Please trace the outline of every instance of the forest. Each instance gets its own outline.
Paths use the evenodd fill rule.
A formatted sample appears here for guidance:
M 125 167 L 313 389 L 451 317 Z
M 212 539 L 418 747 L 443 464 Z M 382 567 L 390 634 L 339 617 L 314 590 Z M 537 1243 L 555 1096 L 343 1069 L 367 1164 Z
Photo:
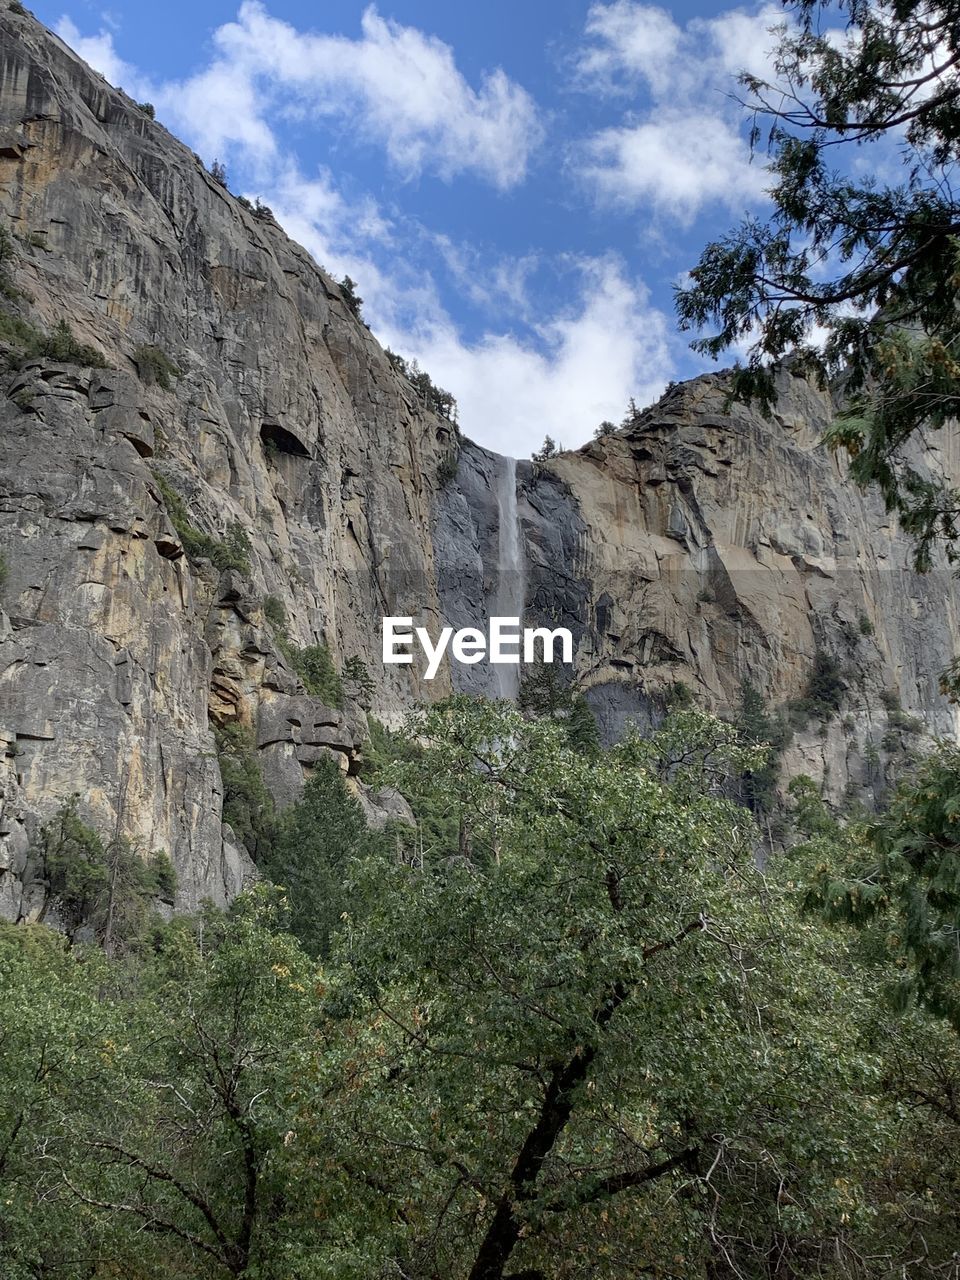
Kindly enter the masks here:
M 10 924 L 0 934 L 2 1274 L 20 1277 L 391 1277 L 858 1276 L 954 1273 L 960 1226 L 960 1008 L 955 941 L 960 752 L 944 746 L 904 782 L 883 815 L 833 816 L 808 778 L 790 782 L 785 846 L 761 871 L 763 835 L 742 791 L 770 757 L 742 728 L 681 707 L 652 735 L 602 750 L 572 736 L 570 721 L 461 697 L 417 714 L 404 734 L 382 735 L 375 768 L 413 798 L 419 823 L 371 834 L 335 768 L 319 769 L 300 803 L 278 820 L 262 846 L 265 877 L 229 907 L 164 921 L 143 906 L 158 893 L 68 811 L 44 835 L 61 900 L 75 905 L 73 934 Z

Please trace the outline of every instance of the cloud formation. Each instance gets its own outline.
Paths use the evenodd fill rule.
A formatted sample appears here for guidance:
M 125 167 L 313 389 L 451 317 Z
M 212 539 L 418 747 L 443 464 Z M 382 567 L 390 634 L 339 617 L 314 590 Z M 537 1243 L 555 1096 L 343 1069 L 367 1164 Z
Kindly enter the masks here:
M 394 168 L 407 179 L 429 172 L 447 181 L 467 172 L 504 190 L 524 180 L 531 155 L 543 137 L 535 103 L 528 93 L 498 69 L 484 75 L 478 87 L 472 87 L 457 66 L 452 48 L 417 29 L 382 18 L 372 6 L 363 11 L 359 38 L 304 32 L 270 15 L 258 0 L 243 0 L 236 20 L 220 27 L 214 35 L 216 58 L 209 67 L 177 88 L 182 118 L 204 119 L 207 146 L 222 149 L 229 143 L 265 143 L 265 117 L 283 114 L 301 119 L 338 118 L 371 144 L 381 146 Z M 225 100 L 229 110 L 223 115 L 211 113 L 211 106 L 223 107 Z
M 530 254 L 515 260 L 451 238 L 410 218 L 389 217 L 370 194 L 348 197 L 328 169 L 305 173 L 297 155 L 282 144 L 284 116 L 350 115 L 404 176 L 430 171 L 448 180 L 469 172 L 501 189 L 520 181 L 541 133 L 537 110 L 525 92 L 496 71 L 473 90 L 458 71 L 451 48 L 418 31 L 384 20 L 371 7 L 363 16 L 359 39 L 302 33 L 249 0 L 233 21 L 215 31 L 210 64 L 181 82 L 151 83 L 118 56 L 110 31 L 84 38 L 68 18 L 58 25 L 61 36 L 110 80 L 155 103 L 159 116 L 207 158 L 228 159 L 234 186 L 269 203 L 283 227 L 337 278 L 347 273 L 360 282 L 365 316 L 380 339 L 420 364 L 458 397 L 462 428 L 477 441 L 504 452 L 528 455 L 549 433 L 571 447 L 581 444 L 603 418 L 619 420 L 631 395 L 651 400 L 672 372 L 668 318 L 651 304 L 646 288 L 614 257 L 550 263 L 563 282 L 561 309 L 551 310 L 535 297 L 530 278 L 540 264 Z M 496 323 L 469 338 L 441 301 L 440 274 L 475 305 L 496 315 Z
M 732 96 L 735 75 L 741 70 L 771 75 L 770 52 L 776 41 L 770 30 L 782 22 L 782 10 L 769 4 L 754 12 L 732 10 L 709 19 L 695 18 L 682 27 L 666 10 L 632 0 L 614 0 L 591 7 L 576 68 L 578 86 L 612 102 L 646 97 L 642 111 L 628 113 L 620 124 L 599 130 L 575 149 L 575 169 L 600 205 L 634 210 L 643 206 L 688 225 L 704 207 L 713 203 L 739 213 L 762 199 L 767 180 L 762 161 L 751 158 L 744 132 L 741 108 Z

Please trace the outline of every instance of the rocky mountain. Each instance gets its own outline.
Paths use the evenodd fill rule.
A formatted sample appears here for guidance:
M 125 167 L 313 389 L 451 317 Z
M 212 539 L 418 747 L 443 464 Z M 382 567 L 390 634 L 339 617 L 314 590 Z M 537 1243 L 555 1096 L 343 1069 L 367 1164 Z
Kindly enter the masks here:
M 223 816 L 216 730 L 239 724 L 249 735 L 267 783 L 281 805 L 295 797 L 316 760 L 331 753 L 377 822 L 391 797 L 369 795 L 356 776 L 367 731 L 365 708 L 392 724 L 418 699 L 463 689 L 502 694 L 489 667 L 459 667 L 426 684 L 417 665 L 384 667 L 379 659 L 382 616 L 409 615 L 426 627 L 483 625 L 512 574 L 528 619 L 569 626 L 576 640 L 576 675 L 605 735 L 656 721 L 683 684 L 701 706 L 729 715 L 749 679 L 774 709 L 802 696 L 819 661 L 844 672 L 841 714 L 799 726 L 787 751 L 787 772 L 810 772 L 831 796 L 871 797 L 920 732 L 956 735 L 957 714 L 938 692 L 938 675 L 958 646 L 957 592 L 946 569 L 920 578 L 910 570 L 911 547 L 876 501 L 855 491 L 817 440 L 833 409 L 828 396 L 784 369 L 775 414 L 727 403 L 722 374 L 679 385 L 617 433 L 545 462 L 512 464 L 468 441 L 429 411 L 362 322 L 349 295 L 261 209 L 235 199 L 186 147 L 28 15 L 0 12 L 0 216 L 6 235 L 0 337 L 8 368 L 0 384 L 0 544 L 4 567 L 0 621 L 0 916 L 30 919 L 44 903 L 33 855 L 40 823 L 73 795 L 96 828 L 169 853 L 177 867 L 179 906 L 230 899 L 252 866 Z M 341 708 L 311 679 L 304 660 L 327 652 L 342 671 L 353 657 L 365 661 L 373 691 L 350 686 Z M 936 464 L 960 471 L 954 445 Z

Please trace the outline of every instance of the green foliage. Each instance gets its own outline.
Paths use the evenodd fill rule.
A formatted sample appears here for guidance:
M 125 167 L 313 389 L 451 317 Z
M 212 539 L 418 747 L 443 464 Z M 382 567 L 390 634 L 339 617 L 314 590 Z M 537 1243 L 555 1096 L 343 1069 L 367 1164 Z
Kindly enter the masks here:
M 276 830 L 275 802 L 263 779 L 252 734 L 237 723 L 219 728 L 215 732 L 218 759 L 223 787 L 222 816 L 245 846 L 255 861 L 268 856 Z
M 47 881 L 48 899 L 67 932 L 73 936 L 82 926 L 94 931 L 109 954 L 136 943 L 144 931 L 151 901 L 157 897 L 172 903 L 176 887 L 173 867 L 167 854 L 158 851 L 143 859 L 129 842 L 119 838 L 107 842 L 79 817 L 75 797 L 41 830 L 39 846 L 35 851 Z
M 362 306 L 363 300 L 356 292 L 357 284 L 348 274 L 338 283 L 344 301 L 352 315 L 359 320 L 362 320 Z
M 457 700 L 416 717 L 410 728 L 423 750 L 406 768 L 422 788 L 456 799 L 471 851 L 425 873 L 383 859 L 359 865 L 353 892 L 359 924 L 340 935 L 346 960 L 341 996 L 368 1029 L 362 1046 L 351 1041 L 347 1056 L 377 1059 L 376 1083 L 341 1115 L 343 1150 L 361 1147 L 364 1168 L 376 1168 L 393 1216 L 407 1223 L 398 1273 L 458 1277 L 571 1274 L 606 1279 L 657 1271 L 684 1257 L 683 1275 L 707 1274 L 711 1221 L 740 1274 L 763 1275 L 772 1240 L 798 1271 L 811 1236 L 822 1241 L 826 1258 L 843 1221 L 860 1220 L 860 1170 L 873 1161 L 882 1135 L 856 1099 L 876 1078 L 876 1064 L 860 1045 L 867 995 L 838 970 L 839 945 L 797 925 L 785 887 L 757 875 L 750 818 L 722 795 L 727 780 L 757 762 L 758 752 L 738 747 L 734 731 L 692 711 L 682 712 L 651 741 L 634 738 L 590 760 L 569 749 L 561 725 L 523 717 L 502 705 Z M 835 1031 L 838 1017 L 844 1028 L 842 1066 Z
M 160 347 L 152 344 L 144 344 L 137 347 L 132 354 L 132 358 L 137 367 L 140 378 L 147 386 L 155 384 L 165 391 L 172 390 L 172 379 L 180 377 L 181 371 Z
M 368 848 L 373 839 L 358 801 L 348 793 L 337 764 L 329 758 L 317 761 L 301 799 L 278 820 L 268 851 L 257 863 L 261 872 L 286 892 L 290 904 L 289 926 L 307 952 L 315 956 L 328 956 L 332 936 L 350 903 L 346 886 L 352 861 Z
M 43 334 L 27 321 L 0 308 L 0 341 L 14 348 L 21 360 L 41 354 L 45 339 Z
M 567 736 L 569 745 L 572 750 L 582 755 L 588 756 L 596 754 L 600 748 L 600 736 L 596 718 L 585 696 L 576 692 L 572 697 L 567 722 Z
M 145 101 L 136 103 L 137 108 L 145 115 L 152 120 L 155 119 L 155 109 L 152 103 Z
M 566 682 L 560 665 L 541 661 L 534 664 L 527 664 L 522 669 L 517 705 L 526 715 L 549 717 L 564 726 L 568 742 L 573 749 L 589 754 L 599 749 L 600 742 L 599 729 L 593 712 L 586 698 L 573 683 Z
M 331 707 L 342 708 L 344 697 L 344 686 L 327 645 L 299 646 L 291 640 L 287 631 L 286 609 L 277 597 L 268 596 L 264 602 L 264 616 L 273 628 L 278 647 L 297 675 L 308 694 L 321 698 Z M 361 659 L 354 657 L 349 660 L 344 674 L 352 684 L 361 701 L 372 691 L 372 682 Z
M 747 806 L 755 812 L 769 815 L 776 807 L 782 753 L 789 741 L 789 730 L 781 720 L 769 714 L 761 694 L 747 678 L 741 682 L 740 706 L 734 723 L 741 738 L 745 743 L 756 746 L 765 746 L 769 749 L 760 767 L 744 772 L 739 781 L 740 795 Z
M 416 360 L 408 361 L 398 354 L 387 348 L 385 354 L 394 369 L 410 382 L 424 406 L 439 417 L 456 424 L 458 413 L 457 401 L 453 395 L 434 383 L 427 372 L 421 369 Z M 456 452 L 452 452 L 443 459 L 440 470 L 441 484 L 449 483 L 456 473 Z M 453 475 L 447 475 L 443 468 L 450 468 L 449 457 L 453 460 Z
M 950 421 L 960 385 L 958 286 L 958 204 L 950 176 L 960 149 L 960 119 L 955 106 L 959 85 L 960 28 L 953 0 L 881 5 L 873 0 L 857 0 L 843 7 L 847 18 L 846 39 L 838 41 L 823 0 L 791 0 L 784 7 L 799 19 L 778 30 L 770 82 L 745 72 L 740 77 L 754 118 L 753 144 L 765 147 L 770 161 L 773 211 L 767 222 L 752 219 L 706 247 L 676 301 L 683 329 L 714 329 L 693 344 L 715 357 L 742 339 L 751 343 L 748 363 L 734 375 L 733 391 L 769 402 L 775 390 L 771 364 L 789 353 L 795 369 L 842 376 L 848 402 L 827 437 L 831 447 L 847 449 L 855 481 L 875 485 L 916 541 L 916 564 L 927 569 L 937 540 L 955 541 L 958 495 L 945 480 L 919 473 L 909 447 L 919 433 L 926 438 Z M 902 163 L 888 170 L 883 159 L 890 144 L 897 146 Z M 857 148 L 855 163 L 842 165 L 838 152 Z M 873 164 L 872 143 L 879 146 L 879 168 Z M 822 349 L 815 336 L 827 332 Z
M 13 237 L 6 225 L 0 224 L 0 296 L 10 301 L 14 301 L 21 296 L 20 291 L 16 286 L 10 274 L 10 266 L 17 256 Z M 4 312 L 0 310 L 0 323 L 6 318 Z
M 225 165 L 215 158 L 210 167 L 210 177 L 221 186 L 226 189 L 228 186 L 228 177 Z
M 561 447 L 551 436 L 547 435 L 541 448 L 533 453 L 532 457 L 535 462 L 542 462 L 557 456 L 561 449 Z
M 276 638 L 279 648 L 296 673 L 308 694 L 323 699 L 329 706 L 337 708 L 342 707 L 344 694 L 342 678 L 337 671 L 328 647 L 323 644 L 299 647 L 286 636 L 278 633 Z
M 184 550 L 191 560 L 209 559 L 220 571 L 233 570 L 246 574 L 250 571 L 249 557 L 251 546 L 248 535 L 241 524 L 235 520 L 229 523 L 223 538 L 219 539 L 197 528 L 192 522 L 184 501 L 166 478 L 154 471 L 154 478 L 162 497 L 167 513 L 183 544 Z
M 843 695 L 847 688 L 839 662 L 824 649 L 817 648 L 804 692 L 800 698 L 790 702 L 787 709 L 790 721 L 795 727 L 802 728 L 812 720 L 824 725 L 832 719 L 840 709 Z
M 420 862 L 432 865 L 452 855 L 458 848 L 460 836 L 460 816 L 454 797 L 437 795 L 433 790 L 421 786 L 418 772 L 412 766 L 423 757 L 423 747 L 410 734 L 388 728 L 373 716 L 367 716 L 369 739 L 363 748 L 362 781 L 373 787 L 394 786 L 401 781 L 405 798 L 412 809 L 417 826 L 414 838 L 417 845 L 416 856 Z M 396 832 L 402 848 L 409 848 L 411 841 L 411 833 Z
M 347 659 L 343 669 L 343 683 L 351 699 L 366 709 L 370 706 L 375 689 L 375 685 L 365 661 L 356 654 Z
M 897 730 L 909 734 L 915 734 L 923 731 L 923 723 L 920 719 L 910 716 L 903 710 L 899 694 L 894 690 L 881 690 L 880 700 L 887 714 L 887 723 L 891 730 Z
M 604 420 L 594 429 L 594 439 L 600 439 L 615 434 L 617 430 L 616 424 L 608 420 Z
M 960 751 L 953 747 L 898 797 L 882 837 L 833 817 L 809 778 L 790 786 L 795 825 L 804 842 L 758 871 L 754 819 L 731 798 L 737 778 L 760 769 L 764 749 L 744 745 L 742 732 L 689 708 L 676 711 L 656 734 L 584 756 L 553 717 L 528 719 L 509 706 L 459 698 L 418 712 L 402 735 L 372 726 L 379 771 L 451 821 L 445 845 L 371 836 L 333 763 L 319 764 L 300 802 L 281 817 L 262 869 L 286 887 L 262 882 L 229 907 L 152 925 L 147 945 L 113 959 L 40 926 L 0 926 L 0 1265 L 4 1280 L 370 1280 L 394 1276 L 472 1280 L 748 1277 L 819 1276 L 840 1280 L 951 1273 L 959 1228 L 960 1036 L 924 1011 L 957 990 L 948 944 L 960 894 L 949 866 L 960 802 Z M 840 929 L 795 908 L 831 862 L 860 929 Z M 881 997 L 907 974 L 920 1000 L 897 1015 Z M 67 822 L 67 835 L 93 860 L 97 837 Z M 767 712 L 746 696 L 743 718 L 759 733 Z M 228 754 L 241 756 L 252 744 L 235 732 Z
M 679 680 L 673 680 L 664 690 L 664 701 L 667 708 L 674 709 L 687 708 L 692 706 L 694 702 L 693 694 L 686 682 Z
M 41 350 L 37 353 L 63 363 L 72 363 L 86 367 L 105 368 L 106 362 L 101 353 L 91 346 L 81 343 L 76 340 L 68 323 L 62 318 L 55 326 L 52 332 L 43 341 Z
M 438 484 L 442 487 L 446 487 L 456 480 L 458 472 L 459 452 L 451 449 L 442 456 L 437 473 Z
M 263 600 L 263 611 L 266 621 L 274 627 L 284 631 L 287 625 L 287 618 L 285 606 L 279 596 L 269 595 Z
M 859 865 L 849 866 L 850 858 L 839 858 L 833 850 L 825 851 L 808 898 L 808 906 L 825 912 L 830 919 L 866 927 L 879 918 L 886 925 L 888 949 L 900 958 L 901 975 L 895 989 L 900 1008 L 915 1000 L 960 1031 L 960 954 L 957 949 L 960 916 L 960 749 L 945 745 L 920 765 L 914 777 L 901 783 L 886 813 L 868 822 L 858 847 Z
M 875 628 L 873 623 L 865 613 L 858 614 L 858 629 L 862 637 L 871 637 L 875 632 Z

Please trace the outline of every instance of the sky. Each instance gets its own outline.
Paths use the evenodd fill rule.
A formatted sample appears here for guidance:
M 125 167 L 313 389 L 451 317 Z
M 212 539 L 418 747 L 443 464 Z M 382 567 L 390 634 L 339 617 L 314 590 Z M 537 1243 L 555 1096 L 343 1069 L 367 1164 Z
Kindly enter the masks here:
M 381 0 L 377 6 L 335 0 L 172 0 L 157 6 L 137 0 L 40 0 L 32 9 L 113 84 L 155 105 L 157 118 L 203 157 L 225 164 L 231 191 L 267 202 L 283 227 L 333 275 L 357 280 L 365 319 L 381 342 L 419 364 L 458 399 L 461 429 L 486 447 L 517 456 L 530 454 L 548 434 L 569 449 L 585 442 L 602 420 L 621 421 L 631 396 L 642 406 L 654 400 L 670 380 L 692 376 L 708 367 L 676 329 L 672 293 L 707 241 L 768 206 L 763 157 L 751 159 L 735 77 L 739 69 L 765 72 L 783 10 L 773 2 L 730 7 L 677 1 L 669 10 L 629 0 L 487 0 L 469 5 L 427 0 Z

